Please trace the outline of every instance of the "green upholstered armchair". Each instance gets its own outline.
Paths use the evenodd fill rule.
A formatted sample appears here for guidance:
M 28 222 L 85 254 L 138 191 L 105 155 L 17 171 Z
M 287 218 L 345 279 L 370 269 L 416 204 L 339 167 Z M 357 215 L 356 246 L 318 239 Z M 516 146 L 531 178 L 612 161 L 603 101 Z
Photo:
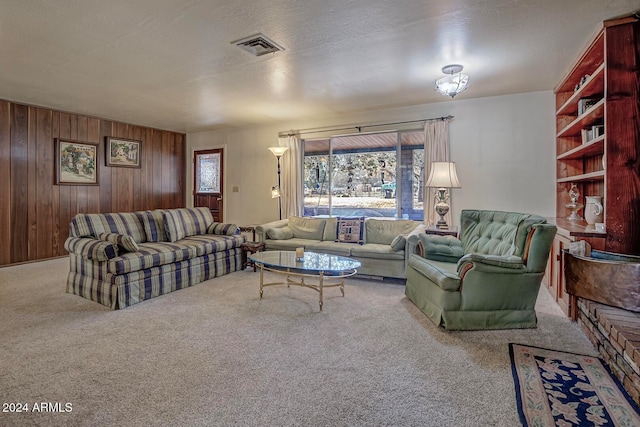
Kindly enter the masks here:
M 554 225 L 546 224 L 545 218 L 536 215 L 496 211 L 463 210 L 461 214 L 461 229 L 459 237 L 421 234 L 417 236 L 423 249 L 423 256 L 413 253 L 409 259 L 407 271 L 406 296 L 436 324 L 450 330 L 534 328 L 537 322 L 535 305 L 540 285 L 556 230 Z

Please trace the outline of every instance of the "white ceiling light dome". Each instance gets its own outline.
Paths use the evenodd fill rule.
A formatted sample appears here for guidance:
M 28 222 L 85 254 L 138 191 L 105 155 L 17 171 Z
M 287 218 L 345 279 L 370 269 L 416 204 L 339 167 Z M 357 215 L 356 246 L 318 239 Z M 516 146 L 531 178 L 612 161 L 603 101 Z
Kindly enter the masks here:
M 463 66 L 458 64 L 451 64 L 453 65 L 448 65 L 442 68 L 442 72 L 448 75 L 435 81 L 435 89 L 443 95 L 452 97 L 453 98 L 458 94 L 462 92 L 468 87 L 469 77 L 468 75 L 462 73 Z

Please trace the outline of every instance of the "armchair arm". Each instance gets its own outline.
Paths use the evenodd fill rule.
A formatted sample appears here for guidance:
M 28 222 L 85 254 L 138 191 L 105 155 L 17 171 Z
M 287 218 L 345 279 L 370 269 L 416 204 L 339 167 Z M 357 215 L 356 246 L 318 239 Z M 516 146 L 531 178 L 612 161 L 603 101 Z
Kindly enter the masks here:
M 460 240 L 452 236 L 446 236 L 423 234 L 419 235 L 420 242 L 424 249 L 423 257 L 432 260 L 456 263 L 464 254 L 464 249 Z
M 267 233 L 269 229 L 274 228 L 282 228 L 288 225 L 288 219 L 284 219 L 282 220 L 278 220 L 256 226 L 256 237 L 259 242 L 265 242 L 268 238 Z
M 407 270 L 409 261 L 410 255 L 418 253 L 418 249 L 420 241 L 418 236 L 426 230 L 427 226 L 423 224 L 419 224 L 417 227 L 406 236 L 405 255 L 405 271 Z
M 557 229 L 556 225 L 550 224 L 536 224 L 532 229 L 527 238 L 524 254 L 525 263 L 527 268 L 527 271 L 537 273 L 545 271 L 546 266 L 549 255 Z
M 114 258 L 118 255 L 118 246 L 112 243 L 88 237 L 70 237 L 65 241 L 64 248 L 69 252 L 87 259 L 92 259 L 98 261 L 105 261 Z
M 517 256 L 509 256 L 487 255 L 473 253 L 465 255 L 458 261 L 457 267 L 457 271 L 462 280 L 467 272 L 473 268 L 476 271 L 487 273 L 506 274 L 521 274 L 526 273 L 526 267 L 522 259 Z

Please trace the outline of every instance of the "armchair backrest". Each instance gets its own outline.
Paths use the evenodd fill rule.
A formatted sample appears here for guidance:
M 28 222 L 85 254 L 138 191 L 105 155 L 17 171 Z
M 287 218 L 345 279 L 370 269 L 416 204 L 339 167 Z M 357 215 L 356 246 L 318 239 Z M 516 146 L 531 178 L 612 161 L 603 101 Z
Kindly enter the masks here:
M 546 223 L 546 218 L 536 215 L 511 212 L 476 210 L 462 210 L 461 215 L 461 226 L 460 239 L 463 245 L 465 254 L 472 253 L 503 256 L 510 255 L 523 256 L 528 235 L 534 225 Z

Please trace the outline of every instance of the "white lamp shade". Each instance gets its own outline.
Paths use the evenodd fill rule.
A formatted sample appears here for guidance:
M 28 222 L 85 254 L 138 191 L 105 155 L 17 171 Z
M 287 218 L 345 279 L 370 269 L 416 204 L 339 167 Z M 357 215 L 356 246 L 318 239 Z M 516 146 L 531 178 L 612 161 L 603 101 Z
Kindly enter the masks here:
M 269 147 L 268 149 L 277 157 L 281 157 L 288 149 L 288 147 L 278 146 L 274 146 L 276 147 Z
M 280 190 L 278 186 L 273 186 L 271 190 L 271 197 L 274 198 L 279 198 L 281 195 Z
M 432 162 L 429 176 L 425 185 L 426 187 L 445 188 L 461 188 L 457 175 L 455 162 Z
M 469 77 L 468 75 L 461 73 L 457 73 L 459 74 L 449 75 L 441 78 L 436 81 L 436 90 L 443 95 L 453 97 L 467 88 Z

